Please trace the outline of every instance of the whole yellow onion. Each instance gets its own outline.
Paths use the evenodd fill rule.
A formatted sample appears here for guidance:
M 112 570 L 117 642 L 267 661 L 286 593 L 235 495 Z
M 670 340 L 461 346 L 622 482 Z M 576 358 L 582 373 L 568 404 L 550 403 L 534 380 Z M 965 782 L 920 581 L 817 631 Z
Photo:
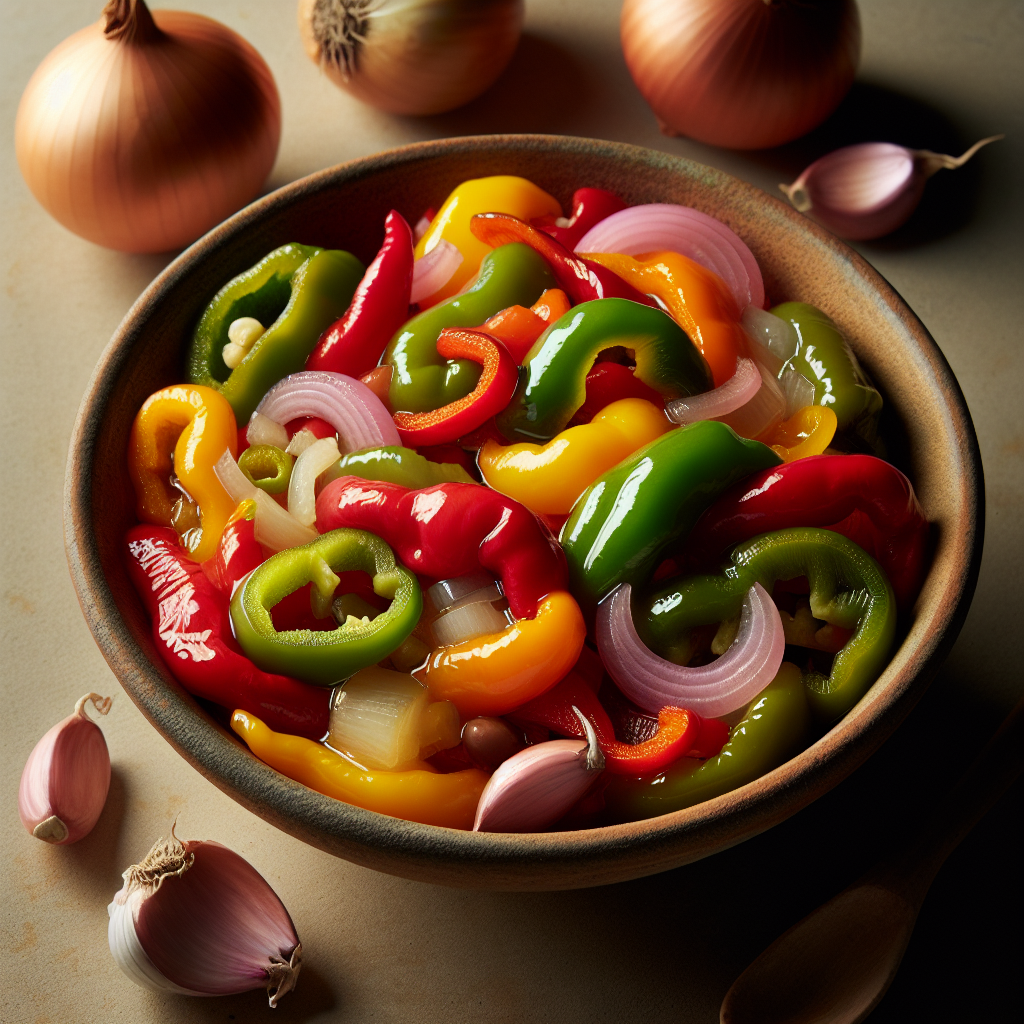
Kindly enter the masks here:
M 658 118 L 665 133 L 688 136 L 706 143 L 739 149 L 777 146 L 807 133 L 834 111 L 851 86 L 859 59 L 860 25 L 855 0 L 624 0 L 619 28 L 626 63 L 639 89 Z
M 442 113 L 467 103 L 488 88 L 506 67 L 518 43 L 524 12 L 524 0 L 298 0 L 298 19 L 301 36 L 308 55 L 336 85 L 368 104 L 393 114 L 418 115 Z
M 257 195 L 274 163 L 280 135 L 280 102 L 271 72 L 256 50 L 226 26 L 197 14 L 169 11 L 150 13 L 143 0 L 109 0 L 100 21 L 72 35 L 53 50 L 35 71 L 22 96 L 16 119 L 15 148 L 21 172 L 36 198 L 64 227 L 100 245 L 129 252 L 161 252 L 186 245 Z

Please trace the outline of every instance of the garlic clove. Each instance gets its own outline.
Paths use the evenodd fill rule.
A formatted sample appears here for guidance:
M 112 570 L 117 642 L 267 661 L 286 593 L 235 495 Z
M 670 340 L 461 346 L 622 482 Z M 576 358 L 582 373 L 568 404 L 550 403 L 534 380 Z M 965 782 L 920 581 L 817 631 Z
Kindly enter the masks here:
M 112 700 L 91 692 L 79 700 L 73 714 L 50 729 L 37 743 L 25 764 L 19 788 L 19 812 L 23 825 L 35 837 L 55 845 L 66 845 L 77 841 L 90 832 L 101 814 L 108 793 L 110 778 L 110 762 L 109 753 L 101 729 L 86 715 L 85 708 L 90 701 L 101 715 L 107 714 Z
M 525 748 L 501 763 L 488 781 L 480 797 L 473 830 L 495 832 L 528 832 L 542 830 L 565 815 L 584 794 L 604 767 L 605 761 L 590 721 L 573 707 L 586 732 L 587 742 L 565 739 L 544 742 Z
M 958 158 L 925 150 L 913 150 L 890 143 L 864 143 L 841 148 L 815 161 L 790 185 L 780 184 L 780 189 L 798 211 L 808 213 L 824 226 L 842 237 L 853 240 L 873 239 L 892 232 L 907 220 L 919 203 L 927 179 L 938 170 L 959 168 L 985 145 L 1005 137 L 998 135 L 981 140 Z
M 143 861 L 124 871 L 124 885 L 109 906 L 108 942 L 115 961 L 135 983 L 155 990 L 202 996 L 227 995 L 266 987 L 271 1007 L 295 985 L 301 966 L 301 946 L 288 912 L 267 882 L 247 861 L 219 843 L 208 841 L 179 841 L 172 833 L 172 839 L 158 841 Z

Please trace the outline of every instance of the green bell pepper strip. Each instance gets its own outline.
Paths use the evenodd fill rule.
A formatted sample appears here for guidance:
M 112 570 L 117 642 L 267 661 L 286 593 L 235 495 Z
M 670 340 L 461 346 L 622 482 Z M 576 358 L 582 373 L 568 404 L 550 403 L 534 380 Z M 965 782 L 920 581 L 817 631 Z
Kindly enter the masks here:
M 247 478 L 256 486 L 273 495 L 287 492 L 294 460 L 289 453 L 273 445 L 256 445 L 248 448 L 239 456 L 238 465 Z
M 806 576 L 810 584 L 810 610 L 814 617 L 856 632 L 835 656 L 830 675 L 809 671 L 805 680 L 811 707 L 817 718 L 828 722 L 844 716 L 869 689 L 886 664 L 895 634 L 897 614 L 893 589 L 877 562 L 860 547 L 836 532 L 809 527 L 799 527 L 763 534 L 734 548 L 724 575 L 675 579 L 633 606 L 636 627 L 647 645 L 659 653 L 669 648 L 686 628 L 728 620 L 739 614 L 744 595 L 756 581 L 770 593 L 776 582 Z
M 434 463 L 411 449 L 398 446 L 386 446 L 363 450 L 344 455 L 327 469 L 322 476 L 323 486 L 333 480 L 343 476 L 354 476 L 369 480 L 390 482 L 412 490 L 416 490 L 447 482 L 476 483 L 461 465 L 453 463 Z
M 761 443 L 741 438 L 728 426 L 716 421 L 703 421 L 672 431 L 645 446 L 597 479 L 579 498 L 561 531 L 560 541 L 568 561 L 571 591 L 591 618 L 598 602 L 616 586 L 627 581 L 636 588 L 645 584 L 667 546 L 685 537 L 703 512 L 725 489 L 754 472 L 780 464 L 781 460 L 771 449 Z
M 806 303 L 788 302 L 774 307 L 770 312 L 793 325 L 797 334 L 797 349 L 780 370 L 780 376 L 791 366 L 813 384 L 815 393 L 814 405 L 829 406 L 835 412 L 840 430 L 850 427 L 872 445 L 877 437 L 877 423 L 883 402 L 881 395 L 871 384 L 839 328 L 824 312 Z
M 394 368 L 389 393 L 389 403 L 394 412 L 426 412 L 457 401 L 473 391 L 479 380 L 481 365 L 468 359 L 446 360 L 437 353 L 436 342 L 444 327 L 477 327 L 494 314 L 513 305 L 530 307 L 545 290 L 555 286 L 554 276 L 545 260 L 525 243 L 514 243 L 494 249 L 482 261 L 479 273 L 471 288 L 413 317 L 395 334 L 384 352 L 381 362 Z
M 303 546 L 278 552 L 253 571 L 236 590 L 229 609 L 236 639 L 248 657 L 258 666 L 285 666 L 293 677 L 329 687 L 366 667 L 382 660 L 403 643 L 416 625 L 422 610 L 422 597 L 416 576 L 396 562 L 392 549 L 378 537 L 365 531 L 342 528 L 332 531 Z M 311 602 L 318 617 L 328 617 L 336 586 L 341 582 L 336 572 L 362 570 L 370 574 L 375 594 L 391 600 L 391 606 L 366 624 L 350 620 L 331 631 L 298 630 L 276 631 L 269 610 L 290 594 L 312 581 Z
M 524 364 L 525 372 L 507 409 L 497 417 L 497 427 L 509 440 L 546 442 L 563 430 L 586 399 L 586 376 L 601 350 L 620 345 L 633 352 L 636 364 L 634 377 L 658 392 L 665 399 L 695 395 L 710 390 L 715 386 L 706 360 L 681 327 L 663 310 L 638 304 L 627 299 L 614 297 L 591 300 L 572 308 L 544 332 L 527 354 Z
M 784 662 L 775 678 L 749 705 L 743 717 L 731 730 L 729 739 L 718 755 L 703 762 L 694 758 L 682 758 L 661 772 L 638 776 L 613 775 L 604 794 L 609 815 L 613 821 L 639 820 L 679 810 L 718 796 L 751 782 L 782 764 L 802 748 L 808 737 L 810 718 L 806 691 L 800 671 L 794 664 Z
M 281 247 L 225 285 L 207 306 L 195 330 L 187 362 L 188 381 L 218 389 L 233 406 L 238 424 L 245 425 L 266 391 L 285 376 L 302 370 L 321 333 L 345 312 L 365 269 L 359 260 L 347 252 L 292 244 Z M 227 369 L 221 353 L 227 342 L 230 323 L 241 316 L 252 316 L 267 327 L 234 371 Z

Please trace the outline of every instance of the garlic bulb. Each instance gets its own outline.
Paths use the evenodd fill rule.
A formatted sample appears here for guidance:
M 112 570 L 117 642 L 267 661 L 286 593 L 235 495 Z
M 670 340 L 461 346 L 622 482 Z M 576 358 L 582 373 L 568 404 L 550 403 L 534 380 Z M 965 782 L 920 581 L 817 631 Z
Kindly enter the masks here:
M 580 741 L 565 739 L 542 742 L 525 748 L 502 762 L 488 781 L 480 797 L 473 831 L 508 832 L 529 832 L 542 830 L 565 815 L 587 791 L 606 764 L 592 724 L 577 708 L 573 708 L 585 731 L 587 741 L 581 746 Z
M 37 743 L 27 760 L 21 779 L 18 798 L 19 812 L 23 825 L 35 837 L 55 845 L 66 845 L 79 840 L 91 831 L 102 812 L 109 788 L 111 769 L 108 749 L 101 730 L 86 714 L 85 707 L 90 701 L 100 714 L 107 715 L 112 700 L 90 692 L 78 701 L 74 713 L 50 729 Z
M 44 59 L 25 88 L 17 114 L 14 146 L 21 171 L 34 196 L 64 227 L 98 244 L 130 252 L 163 252 L 189 243 L 256 196 L 274 163 L 280 134 L 280 102 L 271 72 L 256 50 L 223 24 L 195 13 L 161 10 L 151 15 L 143 0 L 108 0 L 102 20 L 70 36 Z
M 997 135 L 979 141 L 958 158 L 925 150 L 913 150 L 890 143 L 864 143 L 841 148 L 815 161 L 790 185 L 780 184 L 779 188 L 798 211 L 808 213 L 825 227 L 844 238 L 857 241 L 878 238 L 895 230 L 909 218 L 919 203 L 927 180 L 940 169 L 954 169 L 963 165 L 982 147 L 1005 136 Z
M 108 942 L 115 961 L 135 983 L 155 990 L 202 996 L 229 995 L 266 987 L 271 1007 L 295 986 L 301 965 L 301 946 L 289 914 L 272 888 L 247 861 L 221 844 L 210 841 L 179 841 L 172 832 L 172 839 L 157 842 L 143 861 L 123 872 L 124 884 L 109 906 Z
M 393 114 L 436 114 L 459 107 L 479 95 L 497 79 L 510 60 L 519 40 L 525 0 L 298 0 L 298 21 L 303 43 L 310 58 L 338 86 L 364 102 Z

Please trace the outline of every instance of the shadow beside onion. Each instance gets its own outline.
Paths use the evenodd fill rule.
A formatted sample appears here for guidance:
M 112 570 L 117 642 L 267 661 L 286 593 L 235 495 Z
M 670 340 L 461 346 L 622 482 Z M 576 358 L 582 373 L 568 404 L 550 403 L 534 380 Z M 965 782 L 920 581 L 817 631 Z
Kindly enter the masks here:
M 811 133 L 786 145 L 748 154 L 754 162 L 777 170 L 781 181 L 791 182 L 813 161 L 836 149 L 861 142 L 884 141 L 916 149 L 959 155 L 978 139 L 965 137 L 945 114 L 923 101 L 870 82 L 857 81 L 833 115 Z M 954 172 L 940 171 L 929 180 L 920 204 L 907 223 L 889 236 L 858 245 L 885 251 L 898 251 L 930 243 L 954 233 L 966 226 L 974 217 L 983 185 L 984 157 L 976 158 Z

